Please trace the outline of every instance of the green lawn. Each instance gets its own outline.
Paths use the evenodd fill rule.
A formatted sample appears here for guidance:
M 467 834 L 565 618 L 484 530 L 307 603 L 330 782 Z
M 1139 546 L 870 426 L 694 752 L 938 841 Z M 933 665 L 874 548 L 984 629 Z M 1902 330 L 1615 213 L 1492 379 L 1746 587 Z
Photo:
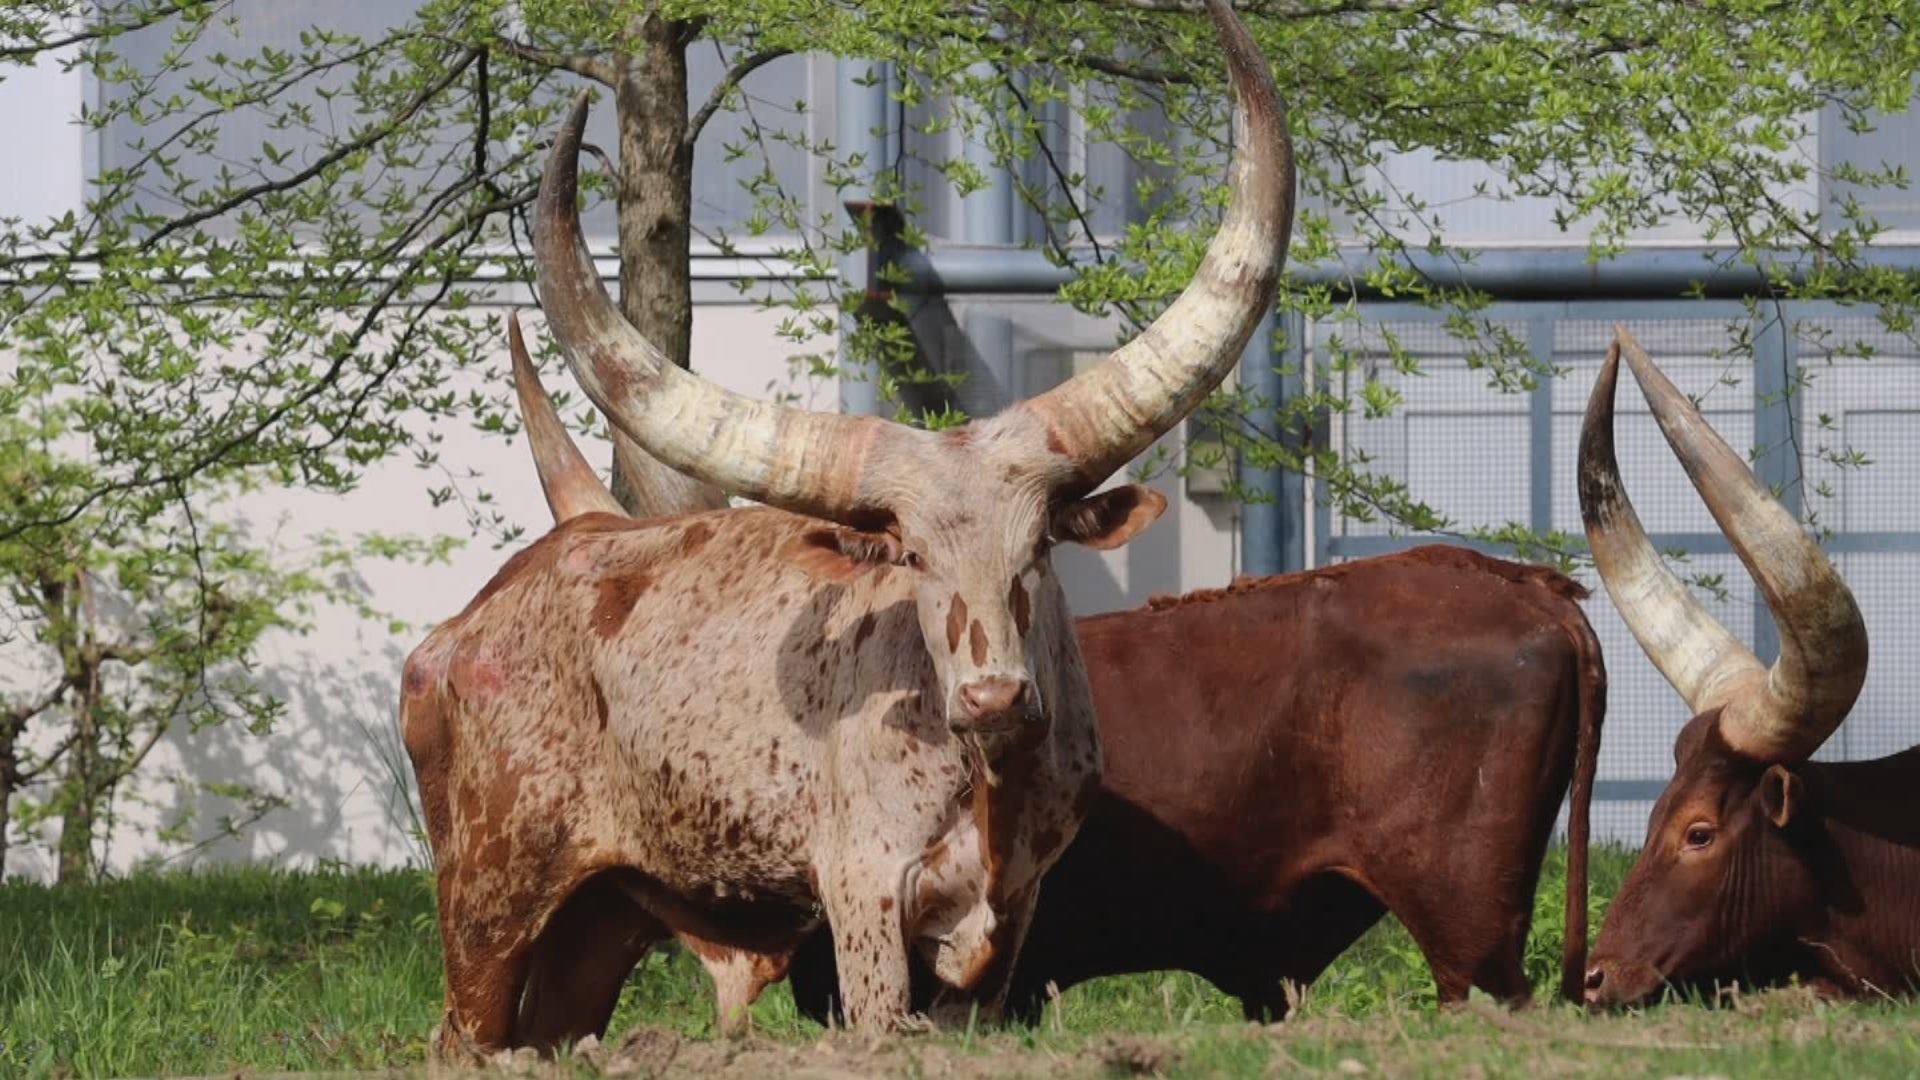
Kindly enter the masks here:
M 1920 1077 L 1920 1009 L 1889 1004 L 1830 1008 L 1788 991 L 1717 1009 L 1675 1005 L 1635 1016 L 1595 1019 L 1559 1004 L 1516 1015 L 1483 1006 L 1437 1014 L 1424 962 L 1402 930 L 1390 923 L 1378 928 L 1311 989 L 1298 1020 L 1270 1029 L 1239 1023 L 1238 1009 L 1196 978 L 1172 973 L 1108 980 L 1071 990 L 1039 1027 L 894 1040 L 883 1044 L 822 1030 L 797 1016 L 783 986 L 756 1007 L 757 1038 L 745 1044 L 714 1044 L 709 992 L 698 964 L 683 955 L 652 957 L 628 988 L 607 1045 L 634 1038 L 605 1068 L 613 1073 L 749 1076 L 811 1071 L 823 1075 L 1280 1075 Z M 0 1077 L 126 1077 L 264 1071 L 402 1069 L 424 1061 L 427 1034 L 439 1018 L 441 974 L 429 876 L 408 872 L 223 870 L 201 874 L 147 877 L 77 890 L 0 885 Z M 1543 886 L 1528 963 L 1544 998 L 1554 983 L 1561 938 L 1561 879 L 1556 856 Z M 1628 864 L 1619 851 L 1597 855 L 1597 895 L 1611 893 Z M 577 1061 L 563 1072 L 598 1071 Z

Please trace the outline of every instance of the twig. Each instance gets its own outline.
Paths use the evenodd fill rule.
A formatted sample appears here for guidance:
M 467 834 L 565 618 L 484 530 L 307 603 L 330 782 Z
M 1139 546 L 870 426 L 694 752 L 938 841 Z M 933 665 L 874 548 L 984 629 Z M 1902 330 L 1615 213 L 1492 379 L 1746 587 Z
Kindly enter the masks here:
M 789 49 L 780 48 L 763 50 L 746 55 L 732 65 L 713 89 L 706 100 L 690 117 L 682 142 L 683 148 L 690 151 L 704 127 L 724 103 L 731 90 L 742 82 L 748 75 L 769 63 L 792 53 Z

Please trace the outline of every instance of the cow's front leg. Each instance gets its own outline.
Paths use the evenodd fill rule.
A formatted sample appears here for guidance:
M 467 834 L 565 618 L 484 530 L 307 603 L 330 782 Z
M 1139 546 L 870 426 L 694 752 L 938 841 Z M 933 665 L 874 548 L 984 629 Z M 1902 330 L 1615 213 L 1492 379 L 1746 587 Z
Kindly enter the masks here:
M 944 1026 L 957 1026 L 972 1023 L 998 1024 L 1003 1019 L 1021 948 L 1037 907 L 1038 890 L 1037 886 L 1010 900 L 1004 909 L 997 913 L 992 929 L 984 936 L 964 966 L 958 988 L 943 987 L 933 1016 Z
M 912 1026 L 910 968 L 902 917 L 901 876 L 864 862 L 835 864 L 820 874 L 821 898 L 831 926 L 841 996 L 848 1025 L 855 1030 L 901 1030 Z

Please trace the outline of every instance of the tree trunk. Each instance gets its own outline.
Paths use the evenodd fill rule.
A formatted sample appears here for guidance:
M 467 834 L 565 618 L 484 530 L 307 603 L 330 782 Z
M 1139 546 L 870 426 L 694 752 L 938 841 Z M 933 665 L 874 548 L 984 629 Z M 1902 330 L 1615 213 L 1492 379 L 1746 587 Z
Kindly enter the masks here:
M 692 325 L 690 265 L 693 153 L 685 138 L 689 124 L 687 47 L 694 34 L 689 25 L 652 14 L 636 17 L 615 60 L 620 175 L 617 187 L 621 310 L 625 318 L 680 367 L 689 368 Z M 659 516 L 726 506 L 725 495 L 656 461 L 616 431 L 613 492 L 629 513 L 637 517 Z
M 62 825 L 57 850 L 57 884 L 82 883 L 92 880 L 95 868 L 93 847 L 100 753 L 96 708 L 99 702 L 91 687 L 84 685 L 74 705 L 74 740 L 68 751 L 63 794 L 69 801 L 62 815 Z
M 10 721 L 0 721 L 0 882 L 5 878 L 11 821 L 11 799 L 19 769 L 19 754 L 17 746 L 19 731 Z

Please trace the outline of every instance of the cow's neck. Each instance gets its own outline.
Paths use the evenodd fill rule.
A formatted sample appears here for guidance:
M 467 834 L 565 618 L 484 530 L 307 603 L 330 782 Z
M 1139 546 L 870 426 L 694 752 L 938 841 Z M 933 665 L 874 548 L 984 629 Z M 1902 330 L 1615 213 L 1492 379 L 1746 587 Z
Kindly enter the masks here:
M 1824 902 L 1818 920 L 1800 935 L 1809 976 L 1824 977 L 1856 993 L 1904 993 L 1920 986 L 1920 748 L 1873 761 L 1807 765 L 1800 770 L 1817 796 L 1822 830 L 1829 843 L 1818 846 L 1826 855 L 1815 871 Z

